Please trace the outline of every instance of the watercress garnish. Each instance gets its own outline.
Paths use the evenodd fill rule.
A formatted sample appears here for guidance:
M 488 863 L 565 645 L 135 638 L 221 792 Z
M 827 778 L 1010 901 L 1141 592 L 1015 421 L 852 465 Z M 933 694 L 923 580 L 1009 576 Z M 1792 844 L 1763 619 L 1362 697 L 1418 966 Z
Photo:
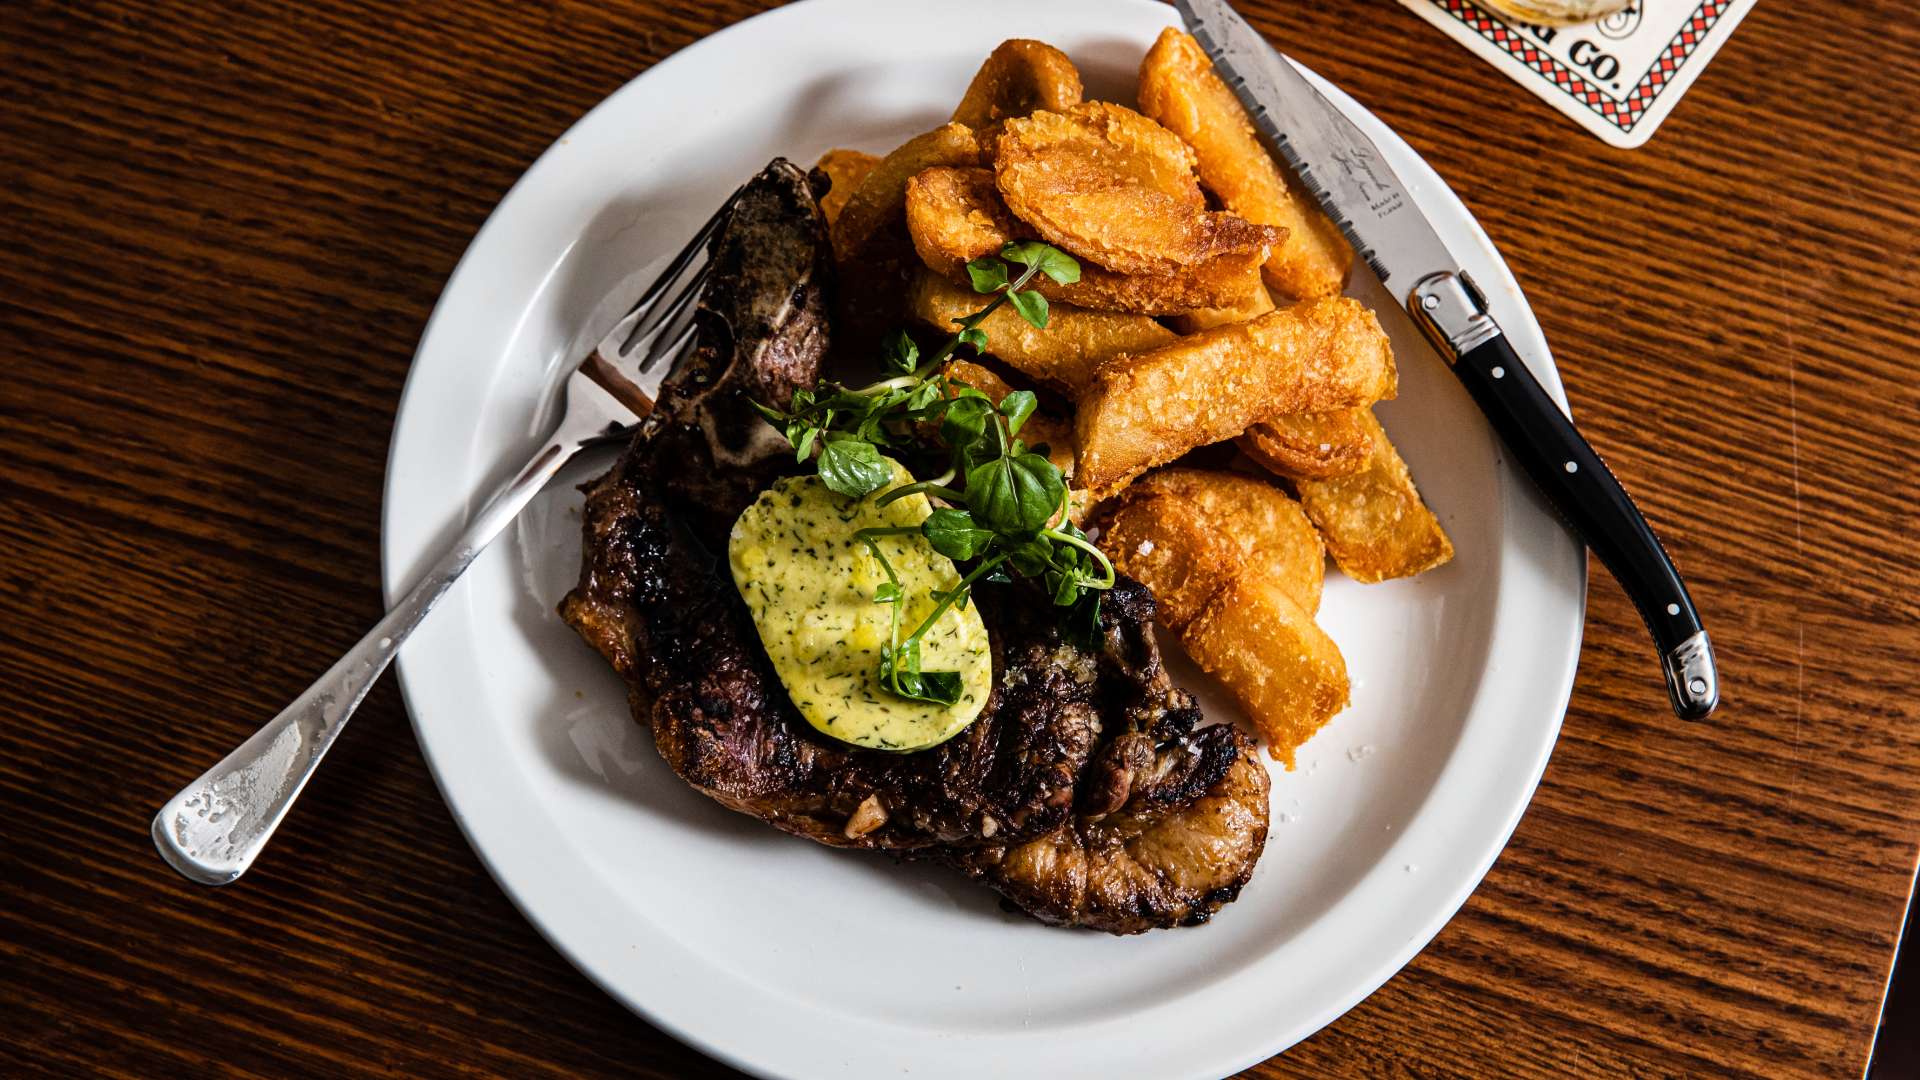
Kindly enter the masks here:
M 1079 281 L 1080 265 L 1064 252 L 1040 242 L 1019 242 L 966 266 L 974 291 L 994 298 L 980 310 L 955 321 L 957 331 L 927 357 L 909 335 L 899 330 L 883 340 L 880 361 L 889 377 L 857 390 L 830 383 L 796 392 L 787 410 L 754 406 L 787 439 L 802 464 L 812 459 L 825 486 L 850 499 L 872 496 L 895 479 L 885 450 L 912 450 L 917 458 L 946 458 L 945 472 L 898 487 L 881 497 L 883 503 L 922 493 L 937 505 L 921 526 L 865 529 L 855 535 L 880 564 L 888 580 L 875 592 L 874 602 L 890 606 L 891 629 L 876 676 L 883 687 L 900 698 L 949 705 L 962 693 L 959 672 L 922 670 L 921 644 L 948 609 L 966 606 L 976 582 L 1033 579 L 1062 611 L 1061 626 L 1071 641 L 1090 647 L 1098 634 L 1100 595 L 1117 580 L 1111 562 L 1066 517 L 1068 494 L 1064 476 L 1040 448 L 1029 448 L 1018 435 L 1037 407 L 1035 394 L 1016 390 L 997 404 L 978 390 L 947 379 L 942 366 L 963 347 L 980 354 L 989 344 L 984 321 L 1005 304 L 1038 330 L 1050 321 L 1047 301 L 1029 286 L 1039 274 L 1064 285 Z M 920 535 L 938 552 L 968 567 L 955 588 L 933 592 L 934 609 L 909 632 L 904 626 L 905 592 L 878 541 L 879 537 Z

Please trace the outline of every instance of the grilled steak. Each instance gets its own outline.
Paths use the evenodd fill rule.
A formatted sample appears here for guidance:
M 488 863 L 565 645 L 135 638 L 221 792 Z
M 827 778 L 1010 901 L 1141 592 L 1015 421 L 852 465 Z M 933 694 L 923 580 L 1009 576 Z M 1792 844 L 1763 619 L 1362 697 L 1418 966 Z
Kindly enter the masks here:
M 1044 922 L 1131 934 L 1159 927 L 1203 924 L 1247 882 L 1264 847 L 1268 824 L 1270 781 L 1251 739 L 1230 725 L 1200 726 L 1202 718 L 1190 695 L 1170 685 L 1151 628 L 1152 600 L 1145 589 L 1135 585 L 1110 594 L 1103 655 L 1138 689 L 1127 698 L 1109 702 L 1102 714 L 1118 722 L 1097 750 L 1082 780 L 1072 821 L 1043 837 L 943 851 L 936 856 L 1002 892 L 1017 906 Z
M 685 780 L 725 804 L 794 833 L 833 845 L 898 850 L 1038 835 L 1067 820 L 1077 779 L 1098 734 L 1099 664 L 1062 642 L 1050 621 L 1028 614 L 1037 605 L 999 604 L 983 590 L 978 600 L 996 646 L 996 690 L 980 718 L 958 737 L 928 752 L 900 755 L 851 747 L 818 733 L 793 709 L 763 650 L 724 561 L 726 536 L 735 518 L 773 480 L 798 468 L 784 442 L 747 406 L 747 397 L 785 405 L 795 388 L 817 382 L 826 344 L 827 241 L 804 174 L 781 160 L 743 190 L 729 225 L 715 239 L 712 276 L 697 316 L 700 333 L 696 352 L 663 386 L 661 399 L 616 467 L 589 490 L 582 581 L 562 604 L 562 614 L 627 680 L 635 713 L 649 723 L 660 752 Z
M 1052 638 L 1052 629 L 1018 618 L 1019 605 L 989 623 L 996 645 L 996 691 L 978 720 L 953 740 L 925 752 L 902 755 L 847 746 L 818 733 L 793 708 L 761 646 L 722 557 L 725 533 L 703 537 L 669 509 L 686 497 L 667 481 L 706 469 L 679 456 L 664 462 L 638 443 L 617 468 L 592 489 L 586 509 L 588 544 L 583 584 L 563 603 L 562 614 L 623 674 L 637 716 L 649 723 L 661 754 L 686 781 L 733 809 L 762 818 L 777 827 L 830 845 L 891 849 L 977 842 L 998 835 L 1031 836 L 1065 821 L 1076 779 L 1096 736 L 1097 665 Z M 982 617 L 1002 614 L 982 592 Z
M 759 492 L 797 467 L 785 442 L 749 409 L 747 398 L 785 405 L 794 389 L 817 381 L 827 342 L 828 250 L 824 227 L 803 173 L 780 159 L 748 184 L 712 252 L 714 273 L 698 313 L 699 343 L 694 355 L 668 378 L 659 402 L 613 470 L 588 488 L 581 578 L 560 613 L 624 677 L 636 718 L 650 727 L 660 753 L 684 780 L 733 809 L 827 845 L 897 852 L 948 863 L 997 887 L 1044 919 L 1124 932 L 1204 918 L 1245 881 L 1265 832 L 1264 770 L 1256 809 L 1238 762 L 1252 759 L 1244 738 L 1230 729 L 1195 730 L 1200 713 L 1166 678 L 1153 641 L 1151 595 L 1124 581 L 1103 605 L 1101 649 L 1085 652 L 1062 639 L 1048 600 L 1020 582 L 979 587 L 974 596 L 993 643 L 994 690 L 979 718 L 951 741 L 918 753 L 896 754 L 845 745 L 817 732 L 792 707 L 732 581 L 725 559 L 727 530 Z M 1183 866 L 1181 850 L 1160 840 L 1204 826 L 1188 812 L 1225 799 L 1259 822 L 1219 864 Z M 1136 900 L 1089 890 L 1038 868 L 1039 842 L 1080 851 L 1087 866 L 1116 867 L 1130 857 L 1134 871 L 1080 875 L 1144 890 Z
M 1161 927 L 1202 924 L 1235 897 L 1251 876 L 1267 835 L 1270 780 L 1249 739 L 1234 727 L 1217 725 L 1200 729 L 1190 738 L 1154 749 L 1149 766 L 1152 780 L 1113 814 L 1077 814 L 1069 825 L 1023 843 L 985 846 L 945 853 L 948 862 L 1001 891 L 1017 906 L 1044 922 L 1130 934 Z

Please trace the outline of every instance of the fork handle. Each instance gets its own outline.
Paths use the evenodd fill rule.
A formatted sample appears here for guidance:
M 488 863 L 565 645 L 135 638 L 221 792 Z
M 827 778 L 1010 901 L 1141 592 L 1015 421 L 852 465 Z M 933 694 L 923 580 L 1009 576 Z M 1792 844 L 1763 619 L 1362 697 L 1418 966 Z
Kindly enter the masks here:
M 152 821 L 151 833 L 161 856 L 188 879 L 204 885 L 223 885 L 240 878 L 268 842 L 332 744 L 402 644 L 473 561 L 584 444 L 578 434 L 562 431 L 538 451 L 518 475 L 481 510 L 453 545 L 393 607 L 367 635 L 281 713 L 166 803 Z

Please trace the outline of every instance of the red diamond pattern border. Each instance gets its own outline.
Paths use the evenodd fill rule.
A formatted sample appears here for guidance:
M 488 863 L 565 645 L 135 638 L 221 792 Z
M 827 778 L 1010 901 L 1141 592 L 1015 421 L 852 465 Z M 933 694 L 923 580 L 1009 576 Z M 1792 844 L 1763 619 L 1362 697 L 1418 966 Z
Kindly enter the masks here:
M 1632 130 L 1733 0 L 1702 0 L 1692 16 L 1622 102 L 1616 102 L 1595 83 L 1541 51 L 1525 37 L 1469 0 L 1432 0 L 1435 5 L 1525 65 L 1553 81 L 1561 89 L 1625 133 Z

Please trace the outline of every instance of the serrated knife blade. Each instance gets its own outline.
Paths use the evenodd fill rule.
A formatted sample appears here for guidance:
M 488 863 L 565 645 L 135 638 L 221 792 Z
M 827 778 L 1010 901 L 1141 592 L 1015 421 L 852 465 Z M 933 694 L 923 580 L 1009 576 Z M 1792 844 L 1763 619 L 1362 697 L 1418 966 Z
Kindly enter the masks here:
M 1176 0 L 1175 7 L 1263 134 L 1346 237 L 1356 252 L 1403 303 L 1414 283 L 1430 273 L 1458 270 L 1458 263 L 1418 207 L 1376 144 L 1312 85 L 1291 60 L 1277 51 L 1223 0 Z
M 1444 243 L 1376 144 L 1223 0 L 1174 0 L 1187 26 L 1266 139 L 1414 320 L 1468 391 L 1512 454 L 1569 526 L 1599 557 L 1637 605 L 1659 652 L 1673 710 L 1684 719 L 1701 720 L 1715 709 L 1720 698 L 1713 649 L 1682 579 L 1653 531 L 1613 474 L 1527 368 L 1489 310 L 1485 299 Z

